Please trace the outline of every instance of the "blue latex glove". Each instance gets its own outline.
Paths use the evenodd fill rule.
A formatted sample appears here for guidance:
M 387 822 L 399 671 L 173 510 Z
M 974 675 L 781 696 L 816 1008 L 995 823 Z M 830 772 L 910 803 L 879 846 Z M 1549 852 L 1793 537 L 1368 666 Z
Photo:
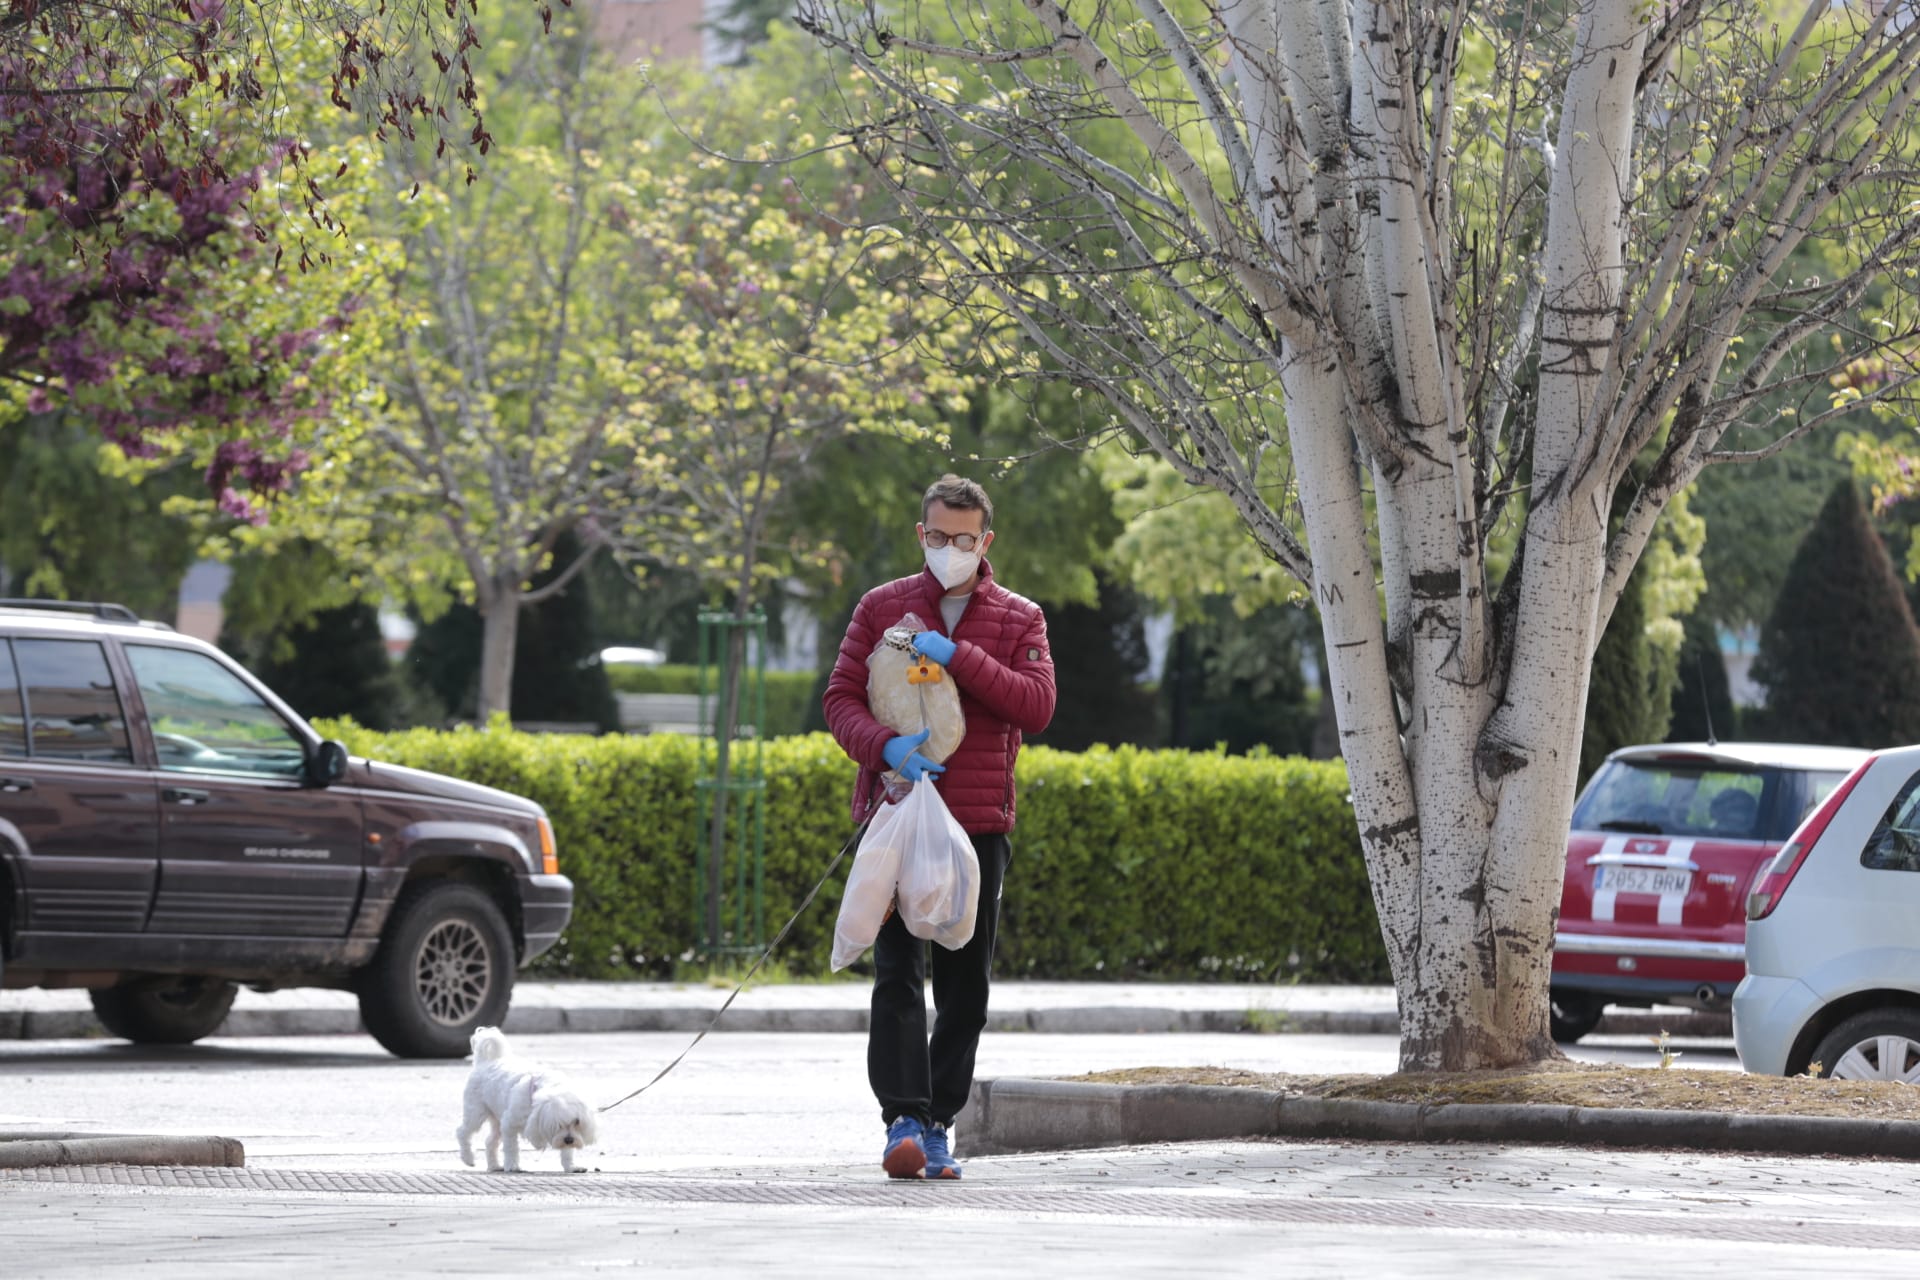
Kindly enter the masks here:
M 955 642 L 940 633 L 924 630 L 913 637 L 911 644 L 915 652 L 929 659 L 943 667 L 949 666 L 956 652 Z
M 889 766 L 912 783 L 944 773 L 944 766 L 933 762 L 918 754 L 916 749 L 924 743 L 930 735 L 930 730 L 924 730 L 916 734 L 899 736 L 889 740 L 883 747 L 883 756 Z

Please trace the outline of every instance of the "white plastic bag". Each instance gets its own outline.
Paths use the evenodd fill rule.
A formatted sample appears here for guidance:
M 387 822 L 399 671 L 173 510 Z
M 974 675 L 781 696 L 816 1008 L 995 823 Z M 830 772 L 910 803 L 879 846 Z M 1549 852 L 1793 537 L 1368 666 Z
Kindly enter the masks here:
M 868 686 L 869 709 L 877 720 L 905 736 L 930 729 L 929 738 L 914 753 L 935 763 L 944 763 L 959 746 L 967 730 L 957 688 L 948 674 L 936 664 L 929 664 L 933 678 L 920 683 L 910 683 L 909 674 L 922 663 L 907 647 L 913 635 L 928 629 L 912 612 L 884 633 L 867 658 L 870 670 Z
M 889 913 L 897 906 L 910 933 L 956 951 L 965 946 L 975 931 L 980 879 L 977 856 L 969 839 L 930 782 L 912 784 L 904 800 L 880 805 L 856 852 L 836 922 L 831 968 L 836 971 L 847 968 L 873 944 Z
M 849 875 L 836 923 L 830 966 L 835 972 L 849 966 L 872 945 L 894 904 L 903 852 L 910 823 L 903 821 L 903 804 L 882 804 L 875 814 L 857 850 Z
M 930 782 L 915 783 L 909 796 L 894 807 L 902 812 L 896 820 L 907 827 L 899 873 L 898 904 L 906 929 L 916 937 L 931 940 L 953 951 L 965 946 L 974 933 L 980 882 L 978 860 L 970 838 L 951 814 L 935 787 Z

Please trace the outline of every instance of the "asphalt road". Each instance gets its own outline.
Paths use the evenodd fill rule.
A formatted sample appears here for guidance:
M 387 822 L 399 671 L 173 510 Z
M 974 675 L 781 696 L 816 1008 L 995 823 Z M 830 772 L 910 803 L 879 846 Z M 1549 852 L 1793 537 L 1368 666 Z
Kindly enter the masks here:
M 12 1127 L 221 1134 L 247 1142 L 245 1170 L 63 1170 L 0 1174 L 0 1272 L 11 1280 L 121 1274 L 156 1280 L 363 1275 L 529 1276 L 561 1271 L 831 1277 L 904 1269 L 932 1275 L 1161 1276 L 1468 1277 L 1553 1274 L 1559 1280 L 1682 1268 L 1691 1280 L 1841 1272 L 1851 1277 L 1909 1275 L 1920 1231 L 1909 1166 L 1889 1163 L 1518 1147 L 1273 1142 L 1206 1144 L 973 1160 L 961 1185 L 891 1185 L 877 1175 L 879 1125 L 865 1091 L 861 1036 L 716 1034 L 660 1087 L 607 1116 L 603 1143 L 570 1179 L 536 1158 L 521 1177 L 466 1172 L 452 1150 L 464 1064 L 397 1062 L 362 1037 L 226 1040 L 165 1052 L 95 1041 L 0 1042 L 0 1123 Z M 1206 1064 L 1310 1072 L 1391 1069 L 1391 1037 L 995 1035 L 982 1045 L 983 1074 L 1059 1075 L 1115 1066 Z M 683 1035 L 527 1036 L 523 1048 L 573 1074 L 599 1103 L 646 1079 L 686 1044 Z M 1653 1046 L 1630 1040 L 1581 1047 L 1580 1056 L 1654 1064 Z M 1685 1066 L 1735 1067 L 1729 1044 L 1682 1044 Z
M 138 1048 L 114 1041 L 0 1041 L 0 1126 L 218 1135 L 244 1141 L 249 1165 L 395 1169 L 458 1168 L 451 1135 L 458 1116 L 465 1063 L 399 1061 L 362 1035 L 292 1038 L 216 1038 L 178 1049 Z M 636 1172 L 681 1168 L 859 1164 L 876 1159 L 881 1129 L 864 1075 L 864 1036 L 718 1033 L 707 1038 L 659 1085 L 603 1117 L 601 1146 L 587 1156 L 587 1167 Z M 1391 1072 L 1397 1043 L 1390 1036 L 1238 1035 L 1082 1035 L 990 1034 L 983 1039 L 978 1068 L 981 1076 L 1063 1076 L 1111 1068 L 1204 1065 L 1302 1073 Z M 522 1036 L 516 1047 L 570 1074 L 593 1104 L 604 1105 L 644 1083 L 687 1045 L 689 1037 L 677 1033 Z M 1658 1052 L 1640 1037 L 1578 1045 L 1578 1057 L 1653 1066 Z M 1738 1068 L 1729 1041 L 1684 1042 L 1684 1066 Z

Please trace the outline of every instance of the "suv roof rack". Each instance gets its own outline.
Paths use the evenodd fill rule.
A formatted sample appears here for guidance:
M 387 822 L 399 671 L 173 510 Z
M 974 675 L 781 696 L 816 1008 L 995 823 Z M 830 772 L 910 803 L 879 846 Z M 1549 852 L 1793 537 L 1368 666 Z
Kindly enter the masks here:
M 139 623 L 143 620 L 129 607 L 117 603 L 66 601 L 20 598 L 0 598 L 0 607 L 86 614 L 103 620 L 119 622 Z

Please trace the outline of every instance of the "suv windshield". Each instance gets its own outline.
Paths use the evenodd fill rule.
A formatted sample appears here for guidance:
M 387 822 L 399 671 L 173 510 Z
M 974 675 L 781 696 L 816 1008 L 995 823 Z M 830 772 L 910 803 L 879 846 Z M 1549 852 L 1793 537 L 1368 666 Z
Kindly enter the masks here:
M 1776 769 L 1745 769 L 1687 761 L 1617 760 L 1604 764 L 1577 803 L 1573 824 L 1576 829 L 1731 839 L 1782 840 L 1793 823 L 1780 830 L 1778 793 L 1783 789 L 1788 774 Z

